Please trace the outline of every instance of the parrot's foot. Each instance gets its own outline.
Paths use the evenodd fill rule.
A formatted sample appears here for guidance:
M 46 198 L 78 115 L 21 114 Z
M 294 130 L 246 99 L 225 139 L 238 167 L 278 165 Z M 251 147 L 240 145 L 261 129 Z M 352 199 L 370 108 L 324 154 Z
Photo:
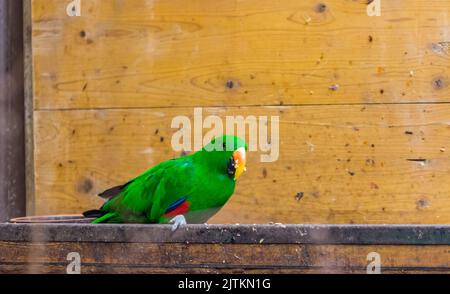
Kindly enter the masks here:
M 180 226 L 183 226 L 187 224 L 187 222 L 184 216 L 182 215 L 177 215 L 177 216 L 173 218 L 173 219 L 169 221 L 169 224 L 173 224 L 172 227 L 172 231 L 176 231 Z

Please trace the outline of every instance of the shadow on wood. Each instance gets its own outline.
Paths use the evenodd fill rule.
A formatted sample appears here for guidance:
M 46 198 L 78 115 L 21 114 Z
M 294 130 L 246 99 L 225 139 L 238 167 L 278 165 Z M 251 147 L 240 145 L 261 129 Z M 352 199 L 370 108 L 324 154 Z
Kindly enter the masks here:
M 20 216 L 25 214 L 25 165 L 24 92 L 24 77 L 23 32 L 22 16 L 23 12 L 22 1 L 16 1 L 0 0 L 0 137 L 1 141 L 0 146 L 0 221 L 5 221 L 12 217 Z

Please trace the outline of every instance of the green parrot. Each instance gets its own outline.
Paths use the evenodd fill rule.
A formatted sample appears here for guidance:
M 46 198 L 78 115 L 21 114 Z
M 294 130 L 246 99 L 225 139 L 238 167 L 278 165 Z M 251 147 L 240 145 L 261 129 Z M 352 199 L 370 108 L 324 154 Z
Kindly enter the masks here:
M 98 210 L 92 210 L 84 213 L 85 217 L 96 218 L 93 223 L 146 223 L 173 224 L 172 229 L 176 230 L 179 226 L 189 223 L 204 223 L 219 211 L 234 193 L 236 181 L 246 169 L 246 156 L 247 146 L 244 140 L 238 137 L 226 135 L 215 139 L 201 150 L 193 154 L 162 162 L 126 184 L 109 189 L 98 195 L 108 201 Z

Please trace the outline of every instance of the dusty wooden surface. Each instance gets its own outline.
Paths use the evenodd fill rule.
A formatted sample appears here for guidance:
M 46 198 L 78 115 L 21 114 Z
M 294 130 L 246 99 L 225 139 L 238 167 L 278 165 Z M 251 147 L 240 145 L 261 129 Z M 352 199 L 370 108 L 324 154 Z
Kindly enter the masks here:
M 131 225 L 127 224 L 109 225 L 63 224 L 0 224 L 0 240 L 15 242 L 76 242 L 109 243 L 113 242 L 124 243 L 161 243 L 208 244 L 221 244 L 226 243 L 239 244 L 307 244 L 386 245 L 450 245 L 450 227 L 446 225 L 286 225 L 282 224 L 264 225 L 191 225 L 185 226 L 172 233 L 170 225 Z
M 444 223 L 450 222 L 449 145 L 450 92 L 448 70 L 450 63 L 448 28 L 450 1 L 383 1 L 381 17 L 367 17 L 365 1 L 219 1 L 90 1 L 82 1 L 82 17 L 69 18 L 65 13 L 65 1 L 33 0 L 32 26 L 33 49 L 35 158 L 36 192 L 30 214 L 77 213 L 102 204 L 95 194 L 110 186 L 125 182 L 160 161 L 180 155 L 171 151 L 171 119 L 178 114 L 192 117 L 194 106 L 212 106 L 204 114 L 280 115 L 281 148 L 279 162 L 261 165 L 258 153 L 250 154 L 248 172 L 239 183 L 236 194 L 228 205 L 210 222 L 221 223 Z M 297 202 L 296 194 L 305 196 Z
M 24 72 L 22 26 L 22 1 L 16 1 L 0 0 L 0 221 L 5 221 L 11 218 L 25 214 L 25 162 L 24 158 L 25 154 L 24 146 L 25 142 L 24 127 Z
M 68 265 L 67 256 L 70 252 L 78 252 L 81 257 L 81 273 L 284 273 L 365 273 L 368 264 L 367 255 L 372 252 L 380 253 L 382 273 L 450 273 L 450 235 L 448 226 L 284 226 L 277 225 L 267 226 L 188 226 L 172 234 L 169 226 L 135 226 L 107 225 L 102 226 L 82 225 L 11 225 L 0 225 L 0 273 L 26 272 L 31 273 L 43 272 L 58 273 L 65 273 Z

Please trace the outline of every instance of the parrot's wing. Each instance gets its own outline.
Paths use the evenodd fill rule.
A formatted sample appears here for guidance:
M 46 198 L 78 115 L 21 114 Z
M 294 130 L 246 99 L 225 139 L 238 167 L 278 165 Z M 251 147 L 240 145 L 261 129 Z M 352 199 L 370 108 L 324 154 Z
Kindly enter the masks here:
M 196 166 L 191 162 L 189 158 L 183 158 L 183 160 L 178 161 L 176 165 L 164 171 L 164 175 L 161 179 L 153 198 L 154 200 L 151 211 L 148 217 L 153 220 L 158 221 L 162 216 L 169 217 L 183 214 L 189 211 L 189 196 L 197 190 L 195 171 Z
M 126 221 L 141 222 L 148 220 L 154 222 L 158 222 L 160 218 L 168 208 L 172 204 L 181 198 L 190 194 L 193 189 L 192 183 L 189 179 L 194 168 L 192 162 L 185 157 L 163 162 L 147 171 L 143 174 L 124 185 L 113 188 L 101 193 L 108 197 L 113 197 L 109 201 L 105 203 L 101 210 L 107 212 L 114 212 L 119 214 L 124 217 Z

